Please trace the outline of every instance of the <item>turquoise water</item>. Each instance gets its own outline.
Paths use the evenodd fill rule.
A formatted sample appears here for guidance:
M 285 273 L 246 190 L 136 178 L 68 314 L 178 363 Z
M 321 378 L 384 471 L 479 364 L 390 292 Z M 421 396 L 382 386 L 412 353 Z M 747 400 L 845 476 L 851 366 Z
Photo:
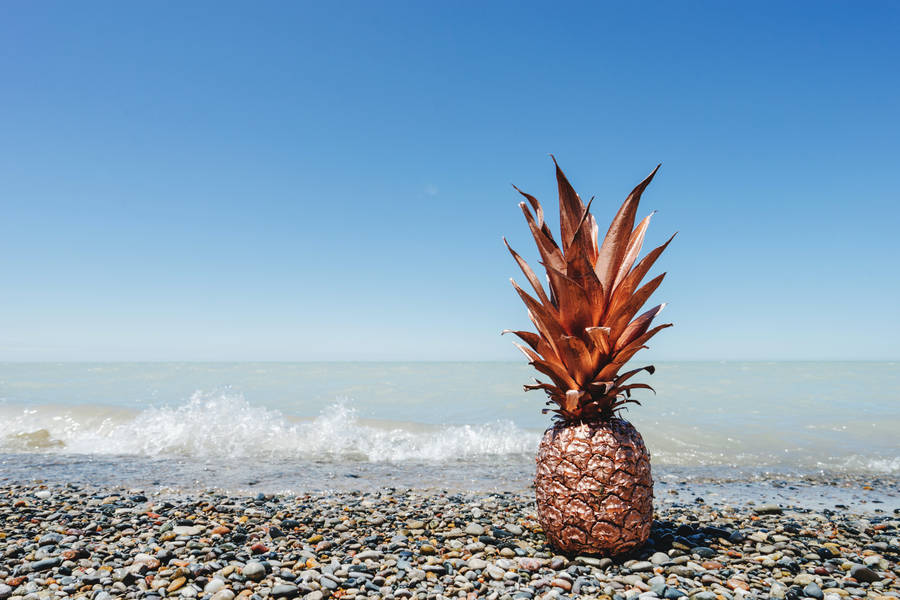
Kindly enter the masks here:
M 187 479 L 218 462 L 258 470 L 304 467 L 313 478 L 351 468 L 382 479 L 407 469 L 439 482 L 455 470 L 477 478 L 506 469 L 508 477 L 528 478 L 540 433 L 550 422 L 541 392 L 522 392 L 522 384 L 529 382 L 533 371 L 523 363 L 186 363 L 0 364 L 0 449 L 7 472 L 55 463 L 77 471 L 90 463 L 96 477 L 103 477 L 101 464 L 149 468 L 154 460 L 183 465 Z M 890 476 L 900 474 L 900 364 L 891 362 L 663 362 L 645 380 L 658 390 L 638 396 L 643 403 L 624 414 L 643 434 L 656 468 L 684 473 L 716 473 L 727 467 L 741 473 L 867 473 Z M 252 478 L 242 471 L 237 479 Z

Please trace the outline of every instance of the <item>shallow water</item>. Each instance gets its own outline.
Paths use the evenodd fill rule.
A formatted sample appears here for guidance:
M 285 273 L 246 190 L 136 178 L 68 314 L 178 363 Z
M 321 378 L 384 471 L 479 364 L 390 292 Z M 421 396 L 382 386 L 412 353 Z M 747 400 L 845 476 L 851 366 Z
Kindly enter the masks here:
M 528 487 L 533 469 L 533 458 L 539 437 L 550 418 L 540 413 L 545 398 L 538 392 L 521 391 L 533 373 L 522 363 L 202 363 L 0 364 L 0 476 L 24 478 L 54 473 L 80 480 L 154 482 L 161 472 L 173 482 L 242 487 L 317 489 L 368 484 L 407 486 L 413 483 L 482 489 Z M 771 473 L 795 475 L 819 473 L 900 477 L 900 451 L 896 440 L 900 425 L 900 366 L 896 363 L 744 363 L 658 362 L 656 374 L 645 378 L 659 393 L 640 396 L 643 404 L 625 414 L 643 434 L 657 472 L 682 477 L 737 476 L 746 480 Z

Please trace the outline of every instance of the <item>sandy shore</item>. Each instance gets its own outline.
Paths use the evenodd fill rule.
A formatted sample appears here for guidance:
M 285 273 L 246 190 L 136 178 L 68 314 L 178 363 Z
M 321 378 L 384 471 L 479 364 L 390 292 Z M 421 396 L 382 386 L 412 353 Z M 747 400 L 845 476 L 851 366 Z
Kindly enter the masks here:
M 899 598 L 900 510 L 873 507 L 865 514 L 833 506 L 820 510 L 783 504 L 735 504 L 697 496 L 693 488 L 673 494 L 657 491 L 657 514 L 650 543 L 634 555 L 615 559 L 558 556 L 548 547 L 536 521 L 531 493 L 458 493 L 390 490 L 292 495 L 231 495 L 215 492 L 178 493 L 64 485 L 0 484 L 0 600 L 47 600 L 53 598 L 198 598 L 218 600 L 304 597 L 441 598 L 517 598 L 580 597 L 619 600 L 690 597 L 694 600 L 738 600 L 745 597 L 832 600 L 848 598 Z

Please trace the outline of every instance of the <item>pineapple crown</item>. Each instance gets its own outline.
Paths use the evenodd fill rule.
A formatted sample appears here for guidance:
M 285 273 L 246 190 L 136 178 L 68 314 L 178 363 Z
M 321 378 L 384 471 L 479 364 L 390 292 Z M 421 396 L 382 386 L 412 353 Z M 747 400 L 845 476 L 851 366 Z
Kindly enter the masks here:
M 556 408 L 543 410 L 564 421 L 610 419 L 627 403 L 641 404 L 630 396 L 633 389 L 654 389 L 645 383 L 627 383 L 631 378 L 642 371 L 655 372 L 652 364 L 619 374 L 620 369 L 652 336 L 672 323 L 649 327 L 665 303 L 634 317 L 665 277 L 665 272 L 641 286 L 641 281 L 673 237 L 637 261 L 652 213 L 634 226 L 636 212 L 642 193 L 658 171 L 659 165 L 628 196 L 613 219 L 602 244 L 598 248 L 598 225 L 590 211 L 592 200 L 585 206 L 552 156 L 555 165 L 559 194 L 561 246 L 557 244 L 543 217 L 543 210 L 537 199 L 513 186 L 527 201 L 520 205 L 537 246 L 547 278 L 549 296 L 530 266 L 503 240 L 536 293 L 537 299 L 524 291 L 512 280 L 512 284 L 523 301 L 537 332 L 505 330 L 518 336 L 526 345 L 515 343 L 536 369 L 551 380 L 524 386 L 526 390 L 544 390 L 549 397 L 547 404 Z

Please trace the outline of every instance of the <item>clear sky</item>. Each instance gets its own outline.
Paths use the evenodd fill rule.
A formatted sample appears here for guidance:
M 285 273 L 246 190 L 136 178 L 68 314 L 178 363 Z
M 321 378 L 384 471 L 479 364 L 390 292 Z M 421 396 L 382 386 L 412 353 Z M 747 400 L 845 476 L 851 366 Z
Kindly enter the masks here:
M 644 197 L 640 215 L 657 210 L 648 235 L 648 248 L 680 231 L 658 268 L 669 275 L 653 299 L 670 302 L 663 315 L 677 324 L 655 338 L 651 357 L 663 359 L 900 359 L 897 258 L 900 254 L 900 2 L 587 2 L 215 2 L 6 2 L 0 11 L 0 360 L 520 360 L 520 355 L 499 330 L 530 326 L 507 278 L 523 279 L 501 241 L 503 234 L 529 261 L 537 258 L 510 182 L 538 196 L 551 214 L 557 205 L 551 151 L 585 200 L 591 196 L 602 230 L 629 190 L 660 161 L 664 166 Z

